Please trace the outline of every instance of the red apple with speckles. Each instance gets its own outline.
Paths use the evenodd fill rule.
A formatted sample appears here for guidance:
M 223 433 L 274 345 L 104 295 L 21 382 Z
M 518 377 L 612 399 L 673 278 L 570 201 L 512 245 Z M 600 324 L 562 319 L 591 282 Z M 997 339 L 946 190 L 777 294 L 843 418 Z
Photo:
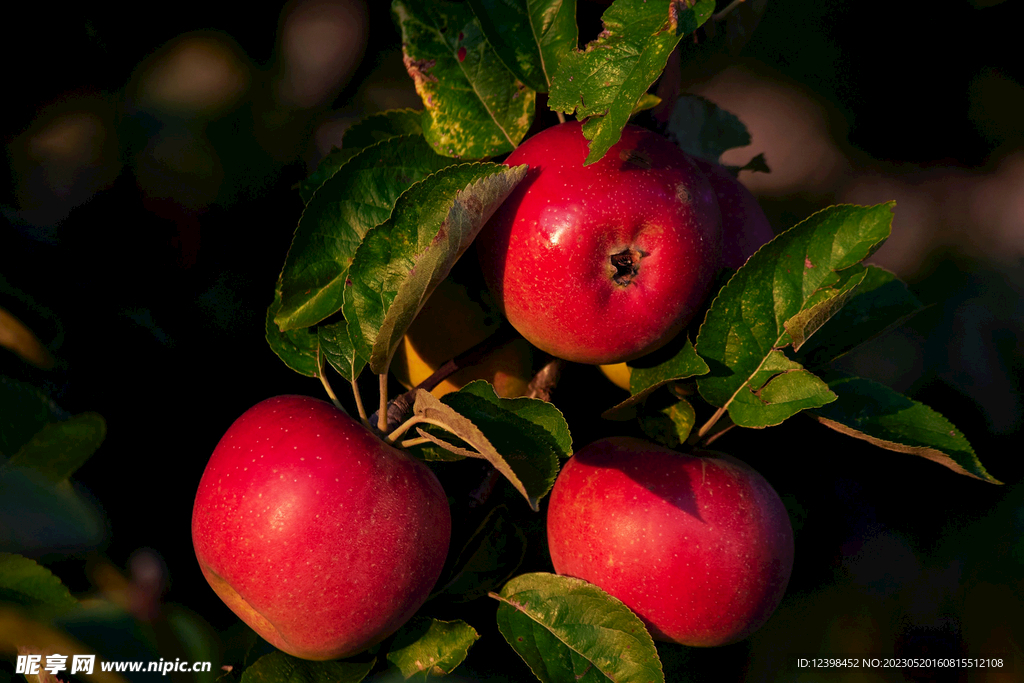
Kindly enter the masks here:
M 683 329 L 703 303 L 720 261 L 722 245 L 721 220 L 714 192 L 691 158 L 663 137 L 639 127 L 626 126 L 619 141 L 598 162 L 584 166 L 589 147 L 578 122 L 568 122 L 540 132 L 523 143 L 504 162 L 510 166 L 529 164 L 528 174 L 490 220 L 476 240 L 478 257 L 487 283 L 507 319 L 531 343 L 554 356 L 581 363 L 606 364 L 638 358 L 664 345 Z
M 782 501 L 767 481 L 750 467 L 728 456 L 706 457 L 686 455 L 633 437 L 616 437 L 598 440 L 577 452 L 563 468 L 550 495 L 547 523 L 549 550 L 556 572 L 590 581 L 625 603 L 644 621 L 655 639 L 692 646 L 718 646 L 740 641 L 764 624 L 782 600 L 792 569 L 794 551 L 792 526 Z
M 774 233 L 767 218 L 755 197 L 728 169 L 719 164 L 695 157 L 695 162 L 707 178 L 714 190 L 721 213 L 723 238 L 722 263 L 725 267 L 735 270 L 741 266 L 762 246 L 773 239 Z
M 278 396 L 255 405 L 234 422 L 217 445 L 201 479 L 193 510 L 192 537 L 201 569 L 215 592 L 238 616 L 274 646 L 294 656 L 314 660 L 341 658 L 360 652 L 395 632 L 422 605 L 441 573 L 450 541 L 450 515 L 444 490 L 429 468 L 380 440 L 358 422 L 328 403 L 304 396 Z

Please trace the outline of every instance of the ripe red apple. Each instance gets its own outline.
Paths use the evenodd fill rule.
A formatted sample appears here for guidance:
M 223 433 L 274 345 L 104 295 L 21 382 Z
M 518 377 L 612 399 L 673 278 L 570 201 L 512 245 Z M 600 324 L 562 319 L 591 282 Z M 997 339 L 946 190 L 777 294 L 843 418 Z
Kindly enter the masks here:
M 235 421 L 217 445 L 201 479 L 194 507 L 191 533 L 200 567 L 213 589 L 238 616 L 275 647 L 304 659 L 325 660 L 350 656 L 384 639 L 407 621 L 426 599 L 443 567 L 450 538 L 450 515 L 445 494 L 435 476 L 426 466 L 380 440 L 359 423 L 328 403 L 304 396 L 280 396 L 260 402 Z
M 556 572 L 592 582 L 629 606 L 645 623 L 655 639 L 692 646 L 718 646 L 742 640 L 766 622 L 781 600 L 791 573 L 794 551 L 792 526 L 779 496 L 759 473 L 733 458 L 688 456 L 636 438 L 615 437 L 598 440 L 575 453 L 562 470 L 551 493 L 547 522 L 549 550 Z
M 726 267 L 734 270 L 739 268 L 764 244 L 773 239 L 774 233 L 768 220 L 756 198 L 732 173 L 722 165 L 699 158 L 693 159 L 709 181 L 715 193 L 721 213 L 723 241 L 722 254 L 722 264 Z
M 542 131 L 522 144 L 504 162 L 509 165 L 529 164 L 528 174 L 477 237 L 477 251 L 486 283 L 511 324 L 531 343 L 554 356 L 581 363 L 608 364 L 641 357 L 665 344 L 686 326 L 702 302 L 720 262 L 722 240 L 720 214 L 711 185 L 689 157 L 663 137 L 641 128 L 627 125 L 620 140 L 597 163 L 583 166 L 589 147 L 578 122 L 568 122 Z

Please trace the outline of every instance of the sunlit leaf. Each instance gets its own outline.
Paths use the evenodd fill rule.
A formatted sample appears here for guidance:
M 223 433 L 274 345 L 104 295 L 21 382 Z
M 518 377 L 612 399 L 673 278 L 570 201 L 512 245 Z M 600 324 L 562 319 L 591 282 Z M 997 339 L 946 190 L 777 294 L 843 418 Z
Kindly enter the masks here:
M 461 620 L 447 621 L 425 618 L 415 618 L 398 630 L 387 654 L 387 659 L 400 674 L 402 680 L 425 681 L 429 678 L 450 674 L 465 660 L 469 649 L 480 636 L 470 625 Z

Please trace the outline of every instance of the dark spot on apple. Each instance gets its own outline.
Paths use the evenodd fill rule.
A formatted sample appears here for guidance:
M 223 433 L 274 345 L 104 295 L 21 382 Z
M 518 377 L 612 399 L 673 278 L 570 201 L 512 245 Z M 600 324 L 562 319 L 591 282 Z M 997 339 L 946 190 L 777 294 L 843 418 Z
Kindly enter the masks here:
M 628 248 L 620 252 L 610 256 L 610 262 L 615 271 L 612 278 L 615 283 L 621 286 L 629 286 L 639 271 L 639 264 L 644 255 L 636 249 Z
M 648 154 L 636 149 L 623 149 L 619 155 L 621 160 L 627 164 L 631 164 L 646 170 L 652 168 L 652 159 Z
M 681 203 L 687 204 L 692 201 L 692 196 L 689 190 L 684 184 L 681 183 L 676 186 L 676 195 L 678 199 Z

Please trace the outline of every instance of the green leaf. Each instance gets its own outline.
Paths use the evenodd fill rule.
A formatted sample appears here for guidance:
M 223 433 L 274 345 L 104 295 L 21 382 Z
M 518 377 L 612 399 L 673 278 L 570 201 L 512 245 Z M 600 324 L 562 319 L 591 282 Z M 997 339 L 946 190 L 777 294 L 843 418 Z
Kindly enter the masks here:
M 686 442 L 695 424 L 695 412 L 691 404 L 685 400 L 680 400 L 674 404 L 656 411 L 642 414 L 639 421 L 641 428 L 648 437 L 670 448 L 675 448 Z
M 956 472 L 992 483 L 1001 483 L 987 473 L 964 435 L 943 416 L 926 405 L 910 399 L 881 384 L 863 378 L 844 376 L 829 382 L 829 387 L 839 396 L 835 402 L 808 412 L 810 416 L 832 429 L 889 450 L 920 456 L 941 464 Z
M 98 511 L 75 492 L 68 481 L 55 485 L 45 479 L 38 473 L 29 469 L 8 466 L 0 468 L 0 552 L 16 552 L 36 555 L 49 552 L 66 553 L 96 547 L 104 538 L 105 524 Z
M 683 338 L 684 343 L 681 348 L 668 359 L 654 364 L 638 367 L 628 363 L 630 370 L 630 397 L 601 414 L 605 419 L 620 420 L 631 419 L 635 414 L 635 407 L 658 389 L 673 382 L 708 373 L 710 369 L 703 359 L 698 355 L 690 339 Z M 650 356 L 634 361 L 640 363 L 650 362 Z M 660 359 L 662 354 L 656 352 L 653 356 Z
M 274 300 L 268 308 L 265 324 L 265 337 L 272 351 L 292 370 L 308 377 L 319 377 L 320 371 L 317 330 L 308 328 L 283 331 L 273 322 L 281 306 L 280 282 L 275 290 Z
M 538 399 L 525 397 L 517 398 L 500 398 L 491 384 L 483 380 L 476 380 L 463 387 L 457 394 L 477 396 L 541 428 L 550 438 L 545 440 L 561 458 L 569 458 L 573 455 L 572 440 L 568 425 L 561 411 L 552 403 Z
M 341 321 L 333 324 L 322 325 L 317 328 L 317 333 L 319 344 L 319 350 L 325 360 L 343 377 L 351 382 L 356 380 L 366 365 L 366 361 L 356 352 L 349 335 L 346 321 Z
M 406 109 L 398 109 L 381 112 L 368 116 L 348 128 L 343 136 L 341 149 L 333 148 L 306 180 L 300 183 L 300 196 L 304 203 L 308 203 L 314 192 L 352 157 L 363 148 L 389 138 L 404 135 L 422 135 L 422 128 L 420 124 L 421 111 Z
M 657 683 L 665 680 L 654 643 L 640 619 L 623 604 L 596 586 L 575 578 L 543 573 L 521 575 L 506 584 L 499 595 L 490 594 L 500 602 L 497 614 L 498 627 L 504 637 L 529 666 L 542 683 Z
M 733 114 L 721 108 L 699 95 L 682 95 L 677 101 L 668 124 L 668 133 L 674 138 L 681 149 L 689 154 L 718 163 L 722 154 L 729 149 L 748 146 L 751 142 L 751 137 L 745 125 Z
M 805 366 L 812 367 L 822 366 L 840 357 L 852 349 L 900 323 L 922 309 L 922 304 L 894 274 L 879 267 L 868 265 L 863 281 L 855 289 L 843 308 L 826 323 L 799 351 L 797 357 Z
M 468 0 L 479 22 L 484 34 L 506 67 L 520 80 L 535 91 L 546 93 L 560 61 L 564 56 L 577 47 L 576 0 Z
M 436 0 L 394 0 L 392 8 L 401 31 L 404 63 L 424 104 L 423 128 L 425 137 L 440 154 L 463 159 L 483 159 L 508 152 L 515 148 L 529 130 L 535 111 L 535 92 L 517 79 L 504 65 L 497 53 L 485 37 L 479 22 L 468 4 Z
M 716 407 L 726 408 L 736 425 L 758 427 L 773 425 L 806 408 L 818 407 L 836 399 L 827 386 L 780 350 L 794 341 L 786 326 L 787 322 L 805 338 L 847 298 L 856 278 L 864 278 L 864 270 L 856 265 L 876 250 L 890 234 L 892 203 L 872 207 L 836 206 L 818 212 L 765 245 L 740 268 L 715 298 L 699 331 L 695 349 L 709 363 L 710 373 L 698 379 L 698 388 L 703 398 Z
M 553 110 L 576 114 L 577 118 L 589 117 L 583 127 L 584 136 L 591 142 L 585 164 L 595 163 L 616 143 L 639 101 L 665 68 L 669 56 L 680 40 L 697 29 L 711 16 L 715 5 L 714 0 L 699 0 L 691 7 L 678 0 L 617 0 L 601 15 L 604 29 L 598 39 L 588 44 L 584 51 L 574 50 L 562 59 L 551 86 L 549 105 Z
M 527 539 L 523 530 L 506 516 L 507 507 L 500 505 L 491 510 L 460 552 L 454 564 L 454 570 L 435 593 L 445 596 L 450 602 L 463 603 L 483 597 L 509 580 L 525 559 Z
M 403 680 L 427 681 L 429 677 L 449 675 L 465 660 L 469 649 L 480 636 L 469 624 L 460 620 L 449 622 L 425 618 L 415 618 L 398 630 L 386 658 L 401 674 Z
M 534 512 L 539 510 L 539 500 L 551 490 L 558 470 L 558 456 L 552 445 L 551 437 L 545 430 L 481 397 L 457 392 L 449 393 L 444 404 L 424 390 L 417 390 L 414 406 L 414 414 L 430 424 L 442 427 L 466 444 L 467 448 L 443 439 L 430 431 L 418 427 L 418 433 L 441 447 L 459 455 L 484 459 L 491 463 L 527 500 Z
M 791 345 L 794 351 L 799 351 L 808 338 L 844 307 L 853 293 L 854 289 L 860 285 L 866 276 L 866 269 L 858 264 L 840 272 L 838 281 L 830 287 L 820 290 L 806 301 L 802 309 L 783 323 L 787 334 L 782 337 L 780 345 Z
M 106 435 L 106 425 L 102 416 L 97 413 L 88 412 L 76 415 L 64 421 L 48 423 L 13 455 L 4 466 L 31 469 L 54 484 L 68 479 L 100 446 Z
M 488 219 L 525 175 L 527 166 L 510 168 L 500 164 L 478 163 L 449 167 L 415 184 L 399 198 L 389 219 L 369 232 L 355 254 L 348 276 L 351 285 L 346 288 L 344 312 L 351 340 L 359 356 L 367 359 L 372 371 L 378 374 L 386 373 L 391 359 L 405 332 L 434 289 L 448 274 L 455 262 L 469 246 Z
M 348 270 L 357 249 L 368 231 L 388 218 L 399 195 L 415 183 L 432 173 L 452 164 L 451 160 L 436 154 L 421 136 L 396 136 L 362 149 L 347 162 L 317 190 L 301 216 L 280 277 L 281 305 L 273 321 L 284 331 L 312 326 L 341 309 Z
M 49 422 L 66 419 L 67 415 L 41 391 L 27 383 L 4 376 L 0 376 L 0 456 L 10 457 L 15 453 Z
M 241 678 L 241 683 L 358 683 L 363 680 L 373 667 L 376 658 L 366 661 L 327 661 L 323 662 L 309 661 L 293 657 L 282 652 L 274 652 L 262 657 L 245 670 Z
M 43 606 L 61 609 L 73 609 L 78 607 L 79 603 L 57 577 L 48 569 L 40 565 L 33 560 L 12 553 L 0 553 L 0 602 L 14 604 L 30 608 Z

